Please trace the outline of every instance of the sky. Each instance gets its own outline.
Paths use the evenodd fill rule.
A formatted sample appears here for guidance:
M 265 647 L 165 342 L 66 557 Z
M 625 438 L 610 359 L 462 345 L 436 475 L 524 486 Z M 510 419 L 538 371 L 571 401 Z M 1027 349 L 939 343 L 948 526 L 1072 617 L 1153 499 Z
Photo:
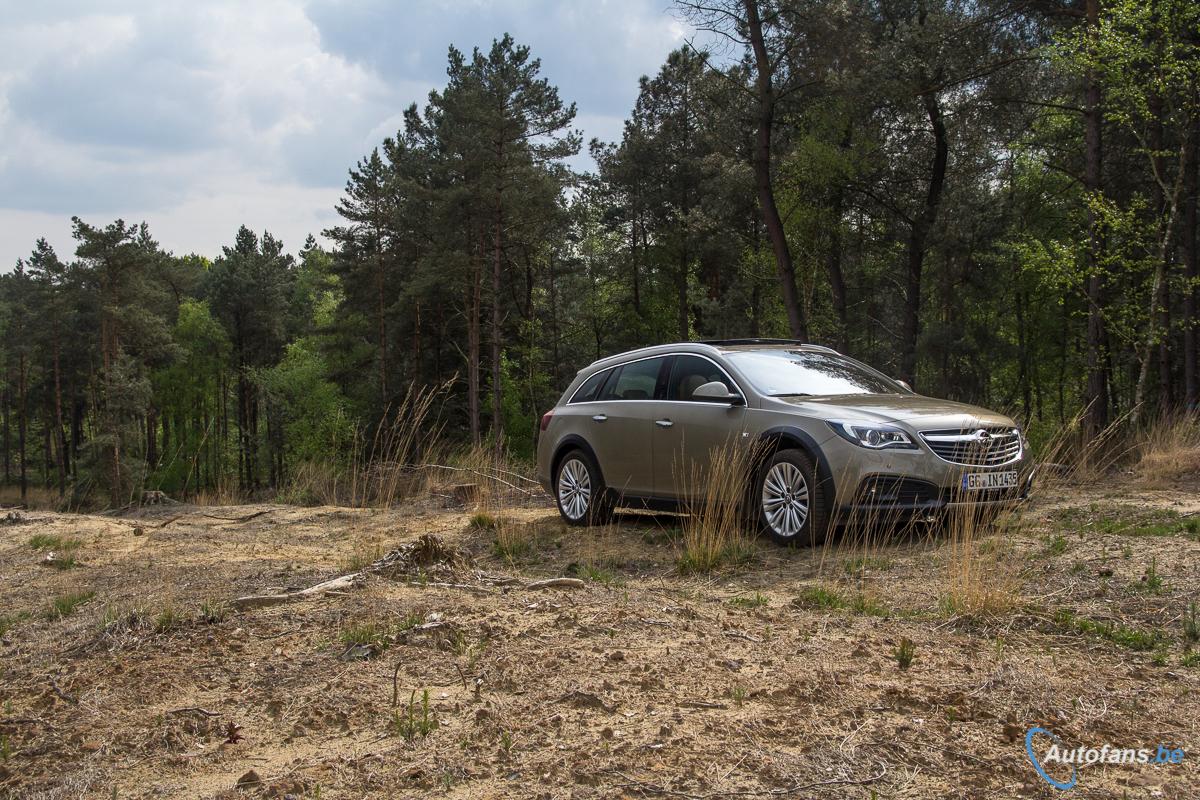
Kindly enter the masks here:
M 507 31 L 542 60 L 542 72 L 578 110 L 575 125 L 585 136 L 616 141 L 637 94 L 639 76 L 654 73 L 670 51 L 683 45 L 689 30 L 672 12 L 668 0 L 21 0 L 0 0 L 0 270 L 10 269 L 44 235 L 65 260 L 74 254 L 70 216 L 101 226 L 116 219 L 148 222 L 153 236 L 170 252 L 217 256 L 242 224 L 274 233 L 294 253 L 308 236 L 338 222 L 334 209 L 350 166 L 400 128 L 403 109 L 444 85 L 447 47 L 486 49 Z M 572 164 L 586 169 L 591 163 L 583 154 Z

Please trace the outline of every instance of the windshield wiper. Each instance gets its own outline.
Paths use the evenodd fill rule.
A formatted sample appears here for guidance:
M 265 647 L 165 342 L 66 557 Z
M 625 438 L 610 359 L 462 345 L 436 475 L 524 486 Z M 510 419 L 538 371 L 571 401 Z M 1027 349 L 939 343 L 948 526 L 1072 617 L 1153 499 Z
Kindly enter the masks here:
M 810 393 L 794 392 L 796 393 L 779 393 L 768 395 L 774 397 L 803 397 L 814 396 Z

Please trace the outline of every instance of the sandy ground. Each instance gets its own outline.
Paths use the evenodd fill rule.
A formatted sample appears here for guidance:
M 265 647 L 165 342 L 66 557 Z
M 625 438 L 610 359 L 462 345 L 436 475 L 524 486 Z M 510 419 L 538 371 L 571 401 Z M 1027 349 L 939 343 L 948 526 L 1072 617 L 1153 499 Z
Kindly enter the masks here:
M 755 541 L 750 561 L 704 576 L 680 575 L 678 518 L 629 515 L 600 530 L 565 529 L 548 502 L 530 501 L 499 512 L 502 536 L 527 543 L 508 557 L 495 552 L 496 530 L 470 524 L 470 510 L 428 499 L 396 509 L 162 506 L 119 517 L 0 511 L 0 797 L 607 797 L 1003 798 L 1064 796 L 1039 777 L 1025 752 L 1025 732 L 1034 724 L 1053 730 L 1069 746 L 1183 747 L 1182 764 L 1084 766 L 1073 793 L 1082 797 L 1196 797 L 1200 783 L 1200 667 L 1184 629 L 1188 603 L 1200 597 L 1200 492 L 1073 487 L 1042 497 L 1008 523 L 965 545 L 932 530 L 872 544 L 789 550 Z M 374 575 L 346 591 L 238 612 L 229 603 L 241 595 L 297 589 L 355 570 L 426 533 L 468 558 Z M 953 602 L 955 586 L 973 576 L 977 593 L 1000 589 L 978 609 Z M 529 589 L 532 580 L 561 576 L 582 577 L 583 588 Z M 914 645 L 911 667 L 901 671 L 896 652 L 906 638 Z

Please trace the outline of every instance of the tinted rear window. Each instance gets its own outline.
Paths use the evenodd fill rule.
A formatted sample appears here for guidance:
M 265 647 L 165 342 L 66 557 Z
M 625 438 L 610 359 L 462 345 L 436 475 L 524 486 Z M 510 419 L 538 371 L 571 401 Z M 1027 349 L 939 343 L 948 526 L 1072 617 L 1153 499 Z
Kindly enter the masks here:
M 570 400 L 571 403 L 589 402 L 595 400 L 606 379 L 611 374 L 612 370 L 603 370 L 590 377 L 583 383 Z
M 655 398 L 659 374 L 665 359 L 660 356 L 630 363 L 619 367 L 616 375 L 606 385 L 601 395 L 600 400 L 650 400 Z

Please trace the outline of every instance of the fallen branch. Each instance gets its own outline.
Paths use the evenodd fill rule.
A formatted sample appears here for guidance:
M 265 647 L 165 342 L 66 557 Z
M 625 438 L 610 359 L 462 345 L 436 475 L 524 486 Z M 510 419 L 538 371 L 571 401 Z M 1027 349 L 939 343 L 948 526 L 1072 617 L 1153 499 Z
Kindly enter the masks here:
M 351 587 L 366 575 L 362 572 L 355 572 L 325 581 L 304 589 L 278 594 L 245 596 L 234 600 L 234 606 L 239 610 L 266 607 L 282 604 L 315 596 L 327 592 Z
M 729 707 L 725 704 L 700 700 L 685 700 L 678 703 L 679 707 L 706 709 L 725 709 Z
M 424 587 L 461 589 L 474 592 L 478 594 L 490 595 L 495 593 L 494 591 L 485 587 L 454 583 L 438 582 L 427 582 L 425 583 L 416 583 L 410 584 Z
M 572 578 L 552 578 L 529 583 L 524 587 L 529 590 L 536 590 L 552 588 L 564 588 L 577 589 L 584 588 L 586 584 L 582 579 Z
M 263 515 L 270 513 L 273 509 L 264 509 L 252 513 L 248 515 L 236 517 L 230 517 L 205 513 L 197 513 L 194 515 L 213 519 L 241 523 L 251 520 Z
M 56 682 L 52 677 L 49 681 L 50 686 L 55 695 L 67 702 L 73 705 L 78 705 L 79 702 L 77 698 L 64 691 Z
M 210 718 L 220 716 L 219 713 L 210 711 L 199 707 L 186 707 L 172 710 L 166 712 L 170 715 L 195 714 Z
M 479 470 L 469 468 L 435 464 L 414 464 L 416 465 L 405 465 L 414 469 L 438 469 L 457 472 L 463 472 L 472 474 L 501 484 L 513 490 L 524 494 L 529 497 L 535 496 L 535 492 L 521 487 L 495 476 Z

